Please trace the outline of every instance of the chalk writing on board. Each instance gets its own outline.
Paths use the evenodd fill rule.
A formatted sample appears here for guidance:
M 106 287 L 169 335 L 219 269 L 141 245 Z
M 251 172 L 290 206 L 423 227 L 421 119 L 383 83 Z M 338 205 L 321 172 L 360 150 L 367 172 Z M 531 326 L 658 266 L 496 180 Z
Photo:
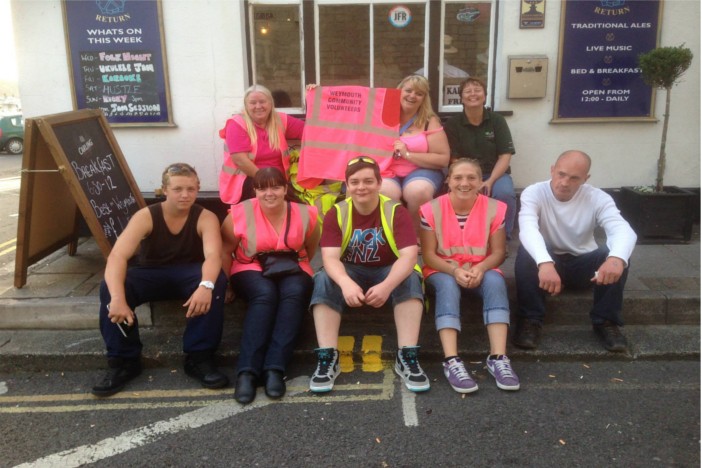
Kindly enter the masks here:
M 65 0 L 62 4 L 64 8 L 71 63 L 73 89 L 76 108 L 100 109 L 111 124 L 172 124 L 165 54 L 163 46 L 160 1 L 149 0 L 122 2 L 119 10 L 102 11 L 100 3 L 75 0 Z
M 97 120 L 89 120 L 54 127 L 54 131 L 68 160 L 70 167 L 87 199 L 88 203 L 108 240 L 113 246 L 119 234 L 123 231 L 132 215 L 139 209 L 139 204 L 126 179 L 123 171 L 112 151 L 111 147 Z
M 84 51 L 79 54 L 82 72 L 86 103 L 91 107 L 101 109 L 107 117 L 126 117 L 159 116 L 162 112 L 157 82 L 156 69 L 151 61 L 153 54 L 146 51 L 117 52 L 89 51 Z

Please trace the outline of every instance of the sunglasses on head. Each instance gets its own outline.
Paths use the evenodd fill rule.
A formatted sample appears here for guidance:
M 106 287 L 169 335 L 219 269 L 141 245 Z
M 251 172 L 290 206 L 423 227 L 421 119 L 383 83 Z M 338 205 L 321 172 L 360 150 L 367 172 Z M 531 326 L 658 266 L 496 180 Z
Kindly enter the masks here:
M 377 165 L 376 161 L 369 157 L 365 156 L 361 156 L 352 159 L 348 161 L 347 166 L 351 166 L 359 162 L 362 162 L 374 165 Z

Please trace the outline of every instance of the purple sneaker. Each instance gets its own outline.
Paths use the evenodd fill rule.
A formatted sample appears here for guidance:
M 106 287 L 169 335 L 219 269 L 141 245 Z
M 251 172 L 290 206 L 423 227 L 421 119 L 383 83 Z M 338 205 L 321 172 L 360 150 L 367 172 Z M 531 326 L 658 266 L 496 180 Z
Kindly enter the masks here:
M 470 393 L 478 390 L 478 386 L 467 371 L 460 357 L 456 357 L 449 360 L 448 362 L 444 361 L 443 366 L 444 374 L 452 388 L 459 393 Z
M 498 388 L 505 390 L 519 390 L 520 384 L 518 377 L 512 368 L 509 358 L 505 355 L 499 355 L 496 359 L 492 359 L 488 356 L 486 360 L 488 370 L 491 375 L 495 378 Z

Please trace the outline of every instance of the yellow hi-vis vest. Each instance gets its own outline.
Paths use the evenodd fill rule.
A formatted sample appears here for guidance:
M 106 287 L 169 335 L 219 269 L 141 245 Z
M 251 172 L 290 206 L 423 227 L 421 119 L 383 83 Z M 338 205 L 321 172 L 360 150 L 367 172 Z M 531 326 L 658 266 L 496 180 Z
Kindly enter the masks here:
M 380 193 L 380 213 L 382 228 L 386 235 L 389 246 L 394 254 L 399 258 L 399 252 L 394 238 L 393 227 L 394 216 L 396 208 L 402 204 L 385 196 Z M 350 197 L 336 204 L 337 220 L 342 233 L 342 240 L 341 251 L 342 255 L 349 243 L 352 235 L 352 200 Z M 415 264 L 414 270 L 421 275 L 422 271 L 418 264 Z

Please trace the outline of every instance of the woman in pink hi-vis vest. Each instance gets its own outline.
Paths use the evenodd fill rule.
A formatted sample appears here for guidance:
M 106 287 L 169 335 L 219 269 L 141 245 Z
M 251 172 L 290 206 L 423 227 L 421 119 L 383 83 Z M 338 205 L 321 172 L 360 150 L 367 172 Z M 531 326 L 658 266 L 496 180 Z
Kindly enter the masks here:
M 450 166 L 448 176 L 449 193 L 423 205 L 420 209 L 422 229 L 420 233 L 424 262 L 423 273 L 429 291 L 434 291 L 435 311 L 435 320 L 444 354 L 443 369 L 451 387 L 459 393 L 470 393 L 476 391 L 478 387 L 458 355 L 458 335 L 461 329 L 460 302 L 463 293 L 469 291 L 477 293 L 483 300 L 483 320 L 488 332 L 490 352 L 486 360 L 487 370 L 494 377 L 499 388 L 505 390 L 518 390 L 521 386 L 506 354 L 506 347 L 510 317 L 509 303 L 505 281 L 499 269 L 505 258 L 506 237 L 504 223 L 506 204 L 480 194 L 482 175 L 479 162 L 473 159 L 459 159 Z
M 244 110 L 227 120 L 225 127 L 220 132 L 220 136 L 225 140 L 222 169 L 220 173 L 219 185 L 220 197 L 225 204 L 235 204 L 243 200 L 253 198 L 254 194 L 251 179 L 261 167 L 276 167 L 287 177 L 289 165 L 288 140 L 301 140 L 304 127 L 304 121 L 275 110 L 272 94 L 267 88 L 261 85 L 254 85 L 247 89 L 244 96 Z
M 247 308 L 242 327 L 234 398 L 240 403 L 247 404 L 254 400 L 258 383 L 262 383 L 268 398 L 280 398 L 287 392 L 284 378 L 288 363 L 292 357 L 296 338 L 308 308 L 313 287 L 313 270 L 310 264 L 319 243 L 320 229 L 317 220 L 317 207 L 285 201 L 286 181 L 282 173 L 274 168 L 262 168 L 253 179 L 256 197 L 233 206 L 230 213 L 222 224 L 223 254 L 222 267 L 230 278 L 227 299 L 232 299 L 232 292 L 246 302 Z M 288 271 L 275 276 L 264 274 L 259 254 L 272 251 L 293 251 L 300 271 Z
M 449 162 L 450 148 L 439 117 L 433 111 L 429 94 L 429 82 L 425 77 L 418 75 L 410 75 L 399 82 L 401 108 L 399 137 L 394 144 L 394 160 L 388 169 L 383 174 L 381 193 L 395 200 L 404 200 L 412 216 L 415 232 L 419 233 L 419 207 L 434 198 L 444 183 L 444 170 Z

